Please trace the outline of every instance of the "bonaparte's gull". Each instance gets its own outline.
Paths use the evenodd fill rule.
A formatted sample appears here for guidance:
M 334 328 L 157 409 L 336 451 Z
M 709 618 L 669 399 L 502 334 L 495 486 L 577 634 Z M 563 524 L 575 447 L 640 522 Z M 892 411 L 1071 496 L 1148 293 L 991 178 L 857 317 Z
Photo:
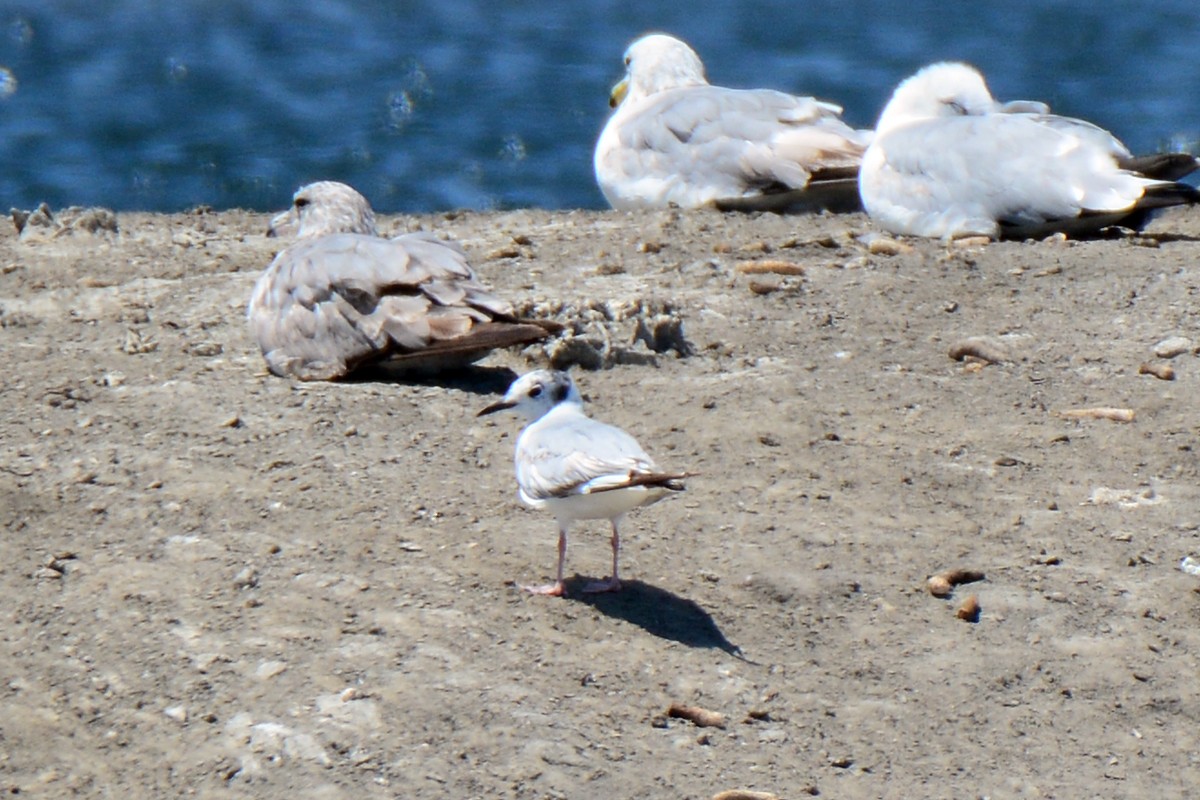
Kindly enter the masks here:
M 650 34 L 632 43 L 625 53 L 626 77 L 613 88 L 609 103 L 616 108 L 599 137 L 593 158 L 597 182 L 610 205 L 617 210 L 714 206 L 727 209 L 847 210 L 860 208 L 855 177 L 871 132 L 854 130 L 840 119 L 842 109 L 835 104 L 766 89 L 736 90 L 708 84 L 700 57 L 686 43 L 665 34 Z
M 616 427 L 593 420 L 584 414 L 581 396 L 569 375 L 562 371 L 535 370 L 514 381 L 503 399 L 478 412 L 481 416 L 510 408 L 530 421 L 516 440 L 515 467 L 520 499 L 532 508 L 545 509 L 556 515 L 559 530 L 557 574 L 554 584 L 521 587 L 535 594 L 562 595 L 564 590 L 563 574 L 569 524 L 578 519 L 607 519 L 611 520 L 612 574 L 605 580 L 588 584 L 583 590 L 592 592 L 615 591 L 621 587 L 618 569 L 620 521 L 630 510 L 656 502 L 671 492 L 684 490 L 682 481 L 689 473 L 663 473 L 631 435 Z
M 271 373 L 303 380 L 333 380 L 367 364 L 381 364 L 391 368 L 428 371 L 470 364 L 495 348 L 527 343 L 545 338 L 548 326 L 517 320 L 510 303 L 492 294 L 479 282 L 460 246 L 423 232 L 388 239 L 378 236 L 373 211 L 364 197 L 346 184 L 326 181 L 306 185 L 296 192 L 291 210 L 273 219 L 269 233 L 295 227 L 297 240 L 279 253 L 256 283 L 247 310 L 247 318 Z
M 876 224 L 893 233 L 946 238 L 972 236 L 1024 238 L 1052 233 L 1087 234 L 1116 223 L 1137 227 L 1151 209 L 1200 201 L 1200 194 L 1193 187 L 1174 181 L 1200 166 L 1195 158 L 1185 153 L 1135 157 L 1112 134 L 1086 121 L 1050 114 L 1046 105 L 1032 101 L 997 103 L 976 68 L 958 62 L 929 65 L 899 85 L 881 114 L 874 139 L 864 156 L 858 182 L 864 207 Z

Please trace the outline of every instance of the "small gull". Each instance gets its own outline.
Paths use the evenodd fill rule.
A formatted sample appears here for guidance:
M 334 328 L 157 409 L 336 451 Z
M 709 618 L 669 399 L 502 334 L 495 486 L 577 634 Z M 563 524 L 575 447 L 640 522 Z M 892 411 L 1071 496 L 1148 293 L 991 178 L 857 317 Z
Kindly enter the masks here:
M 873 141 L 864 157 L 859 182 L 863 205 L 873 220 L 888 232 L 949 239 L 968 236 L 1021 238 L 1059 232 L 1084 236 L 1116 223 L 1137 227 L 1152 209 L 1200 201 L 1200 192 L 1177 180 L 1200 166 L 1192 155 L 1176 153 L 1134 157 L 1112 134 L 1088 122 L 1049 113 L 1049 107 L 1035 101 L 996 102 L 977 69 L 959 62 L 929 65 L 899 85 L 881 114 Z
M 496 348 L 529 343 L 546 337 L 548 325 L 517 320 L 511 304 L 481 286 L 461 247 L 423 232 L 386 239 L 377 234 L 373 211 L 360 193 L 345 184 L 326 181 L 307 185 L 296 191 L 291 209 L 273 218 L 268 235 L 295 228 L 297 240 L 278 254 L 255 285 L 247 310 L 248 320 L 272 374 L 304 380 L 334 380 L 370 363 L 393 369 L 427 371 L 465 366 Z
M 687 473 L 663 473 L 631 435 L 616 427 L 593 420 L 584 413 L 581 395 L 568 374 L 560 371 L 536 370 L 516 379 L 502 400 L 480 411 L 478 417 L 510 408 L 530 421 L 516 440 L 515 467 L 520 499 L 528 506 L 553 512 L 559 528 L 557 578 L 553 585 L 521 587 L 530 593 L 562 596 L 564 589 L 563 577 L 568 529 L 571 521 L 583 519 L 609 519 L 611 523 L 612 573 L 606 580 L 590 583 L 583 588 L 589 592 L 617 591 L 621 586 L 618 572 L 619 522 L 629 511 L 658 501 L 672 491 L 682 491 Z
M 626 77 L 613 88 L 610 103 L 615 109 L 599 137 L 593 158 L 597 182 L 610 205 L 617 210 L 714 206 L 727 210 L 851 210 L 859 208 L 856 178 L 863 151 L 870 140 L 871 132 L 852 129 L 840 119 L 842 109 L 834 104 L 766 89 L 737 90 L 708 84 L 701 59 L 687 44 L 667 34 L 650 34 L 632 43 L 625 53 Z

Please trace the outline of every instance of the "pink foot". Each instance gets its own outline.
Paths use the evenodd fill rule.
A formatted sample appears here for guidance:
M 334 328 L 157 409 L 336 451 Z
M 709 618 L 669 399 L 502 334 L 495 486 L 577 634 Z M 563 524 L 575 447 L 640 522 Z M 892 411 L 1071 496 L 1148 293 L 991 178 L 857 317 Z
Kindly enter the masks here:
M 583 587 L 584 593 L 599 593 L 620 591 L 622 587 L 620 580 L 614 577 L 610 577 L 605 580 L 590 582 Z
M 564 595 L 564 585 L 561 581 L 553 584 L 548 584 L 540 586 L 531 586 L 523 585 L 520 587 L 522 590 L 535 595 L 554 596 L 560 597 Z

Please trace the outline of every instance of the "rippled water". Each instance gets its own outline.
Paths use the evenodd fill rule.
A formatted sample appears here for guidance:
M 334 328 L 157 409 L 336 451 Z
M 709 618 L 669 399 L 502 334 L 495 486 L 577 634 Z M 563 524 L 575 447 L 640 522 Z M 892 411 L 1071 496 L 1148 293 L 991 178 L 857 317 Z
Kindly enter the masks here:
M 922 0 L 899 4 L 864 2 L 644 2 L 323 0 L 309 4 L 272 0 L 99 0 L 0 5 L 0 201 L 12 206 L 101 204 L 118 209 L 178 210 L 198 205 L 270 209 L 286 205 L 295 186 L 322 177 L 354 183 L 382 212 L 527 206 L 603 208 L 591 171 L 591 149 L 606 116 L 609 87 L 621 76 L 621 55 L 628 41 L 647 30 L 667 30 L 689 41 L 705 59 L 711 81 L 731 86 L 777 88 L 838 101 L 852 123 L 869 127 L 896 83 L 930 60 L 963 59 L 982 67 L 996 96 L 1047 100 L 1061 113 L 1087 117 L 1116 132 L 1136 151 L 1189 146 L 1200 138 L 1200 6 L 1193 0 L 1159 0 L 1148 4 L 1019 0 L 955 4 Z

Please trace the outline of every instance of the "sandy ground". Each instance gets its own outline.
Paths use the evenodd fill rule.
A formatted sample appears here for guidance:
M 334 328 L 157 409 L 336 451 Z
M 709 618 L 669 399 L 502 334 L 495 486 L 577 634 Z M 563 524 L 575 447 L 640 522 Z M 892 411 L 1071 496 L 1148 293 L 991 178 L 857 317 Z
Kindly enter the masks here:
M 119 214 L 120 234 L 76 228 L 20 239 L 8 224 L 0 239 L 0 597 L 0 791 L 34 797 L 479 798 L 705 798 L 736 787 L 795 797 L 1163 797 L 1188 795 L 1200 782 L 1200 578 L 1180 570 L 1181 558 L 1200 551 L 1200 360 L 1200 210 L 1167 214 L 1142 238 L 951 248 L 935 242 L 869 244 L 872 227 L 862 215 L 811 217 L 515 212 L 386 218 L 384 230 L 435 229 L 462 241 L 486 283 L 532 309 L 591 310 L 596 341 L 609 337 L 611 368 L 574 372 L 594 416 L 629 429 L 664 467 L 697 471 L 687 492 L 627 520 L 623 593 L 588 597 L 578 587 L 609 571 L 606 524 L 581 524 L 568 551 L 569 597 L 528 597 L 513 585 L 553 577 L 555 522 L 518 504 L 510 461 L 519 419 L 475 416 L 519 373 L 543 363 L 541 351 L 495 353 L 470 372 L 418 383 L 378 380 L 307 386 L 267 375 L 242 317 L 251 285 L 280 243 L 264 237 L 266 214 L 199 211 L 182 215 Z M 636 321 L 612 310 L 655 308 L 682 321 L 691 356 L 627 345 Z M 987 574 L 940 600 L 925 590 L 927 576 L 957 566 Z M 1008 360 L 993 365 L 947 355 L 967 337 L 981 337 Z M 725 727 L 702 727 L 664 713 L 676 702 L 723 713 Z M 1133 409 L 1134 422 L 1062 416 L 1090 406 Z M 955 616 L 967 594 L 982 605 L 977 623 Z M 1142 364 L 1173 367 L 1174 381 L 1138 373 Z

